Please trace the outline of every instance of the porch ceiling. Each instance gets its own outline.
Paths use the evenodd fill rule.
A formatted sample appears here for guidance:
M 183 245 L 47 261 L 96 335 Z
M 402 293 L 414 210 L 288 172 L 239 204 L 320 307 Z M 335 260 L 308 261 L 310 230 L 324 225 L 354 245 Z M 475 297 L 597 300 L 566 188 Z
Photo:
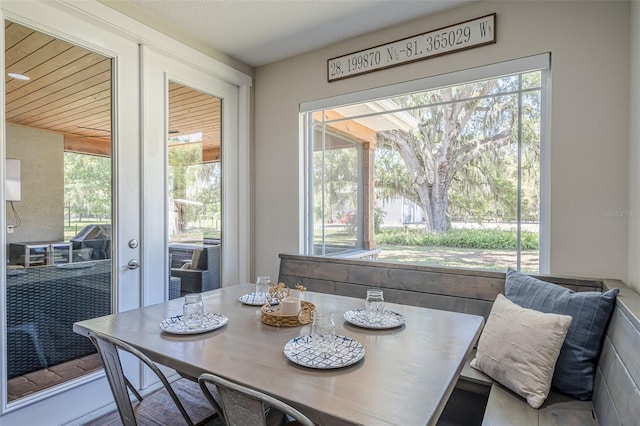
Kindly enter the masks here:
M 110 154 L 111 126 L 111 60 L 103 56 L 54 37 L 35 31 L 21 25 L 7 21 L 5 25 L 6 89 L 6 118 L 8 123 L 21 126 L 33 127 L 65 134 L 65 149 L 105 155 Z M 169 123 L 170 137 L 203 132 L 203 145 L 211 151 L 220 151 L 220 99 L 170 81 L 169 88 Z M 9 72 L 29 76 L 27 81 L 9 77 Z

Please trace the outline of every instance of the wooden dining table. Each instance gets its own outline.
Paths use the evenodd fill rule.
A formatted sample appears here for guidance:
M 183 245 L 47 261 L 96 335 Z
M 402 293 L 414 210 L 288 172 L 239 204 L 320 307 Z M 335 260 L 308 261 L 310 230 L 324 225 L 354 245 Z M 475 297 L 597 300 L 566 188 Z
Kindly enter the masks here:
M 199 334 L 170 334 L 160 329 L 161 321 L 181 314 L 184 297 L 167 302 L 74 323 L 74 331 L 85 336 L 92 330 L 120 339 L 136 347 L 156 362 L 169 367 L 188 377 L 197 378 L 201 373 L 209 372 L 269 394 L 294 406 L 319 425 L 337 426 L 342 425 L 400 425 L 404 426 L 436 424 L 458 379 L 461 370 L 480 334 L 484 319 L 479 316 L 390 303 L 386 303 L 386 309 L 402 315 L 406 322 L 399 327 L 388 329 L 372 329 L 355 326 L 343 319 L 345 312 L 364 307 L 364 294 L 362 299 L 322 293 L 304 292 L 303 299 L 314 304 L 318 312 L 333 312 L 336 325 L 336 334 L 357 340 L 365 349 L 365 358 L 349 366 L 331 369 L 308 368 L 288 360 L 284 353 L 285 344 L 294 338 L 311 334 L 310 324 L 294 327 L 276 327 L 264 324 L 261 320 L 260 307 L 242 304 L 238 298 L 255 290 L 254 284 L 238 284 L 203 293 L 205 311 L 222 314 L 228 318 L 227 324 L 215 330 Z

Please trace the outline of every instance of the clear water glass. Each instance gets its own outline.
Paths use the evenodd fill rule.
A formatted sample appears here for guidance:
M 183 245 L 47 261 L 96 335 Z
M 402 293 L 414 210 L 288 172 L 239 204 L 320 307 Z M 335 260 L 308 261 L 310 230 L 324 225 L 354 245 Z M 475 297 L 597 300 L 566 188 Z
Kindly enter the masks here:
M 316 353 L 321 356 L 326 357 L 330 356 L 335 350 L 335 340 L 336 332 L 334 319 L 332 313 L 324 313 L 316 311 L 313 316 L 312 331 L 312 343 Z
M 200 327 L 202 325 L 204 318 L 204 307 L 201 294 L 189 294 L 185 296 L 183 308 L 183 322 L 188 328 L 193 329 Z
M 258 276 L 256 282 L 256 288 L 255 295 L 256 299 L 261 300 L 266 300 L 268 295 L 271 284 L 271 280 L 270 276 Z
M 384 318 L 384 309 L 385 311 L 384 302 L 383 291 L 379 289 L 367 289 L 367 294 L 365 302 L 365 310 L 368 320 L 372 323 L 377 323 L 381 322 Z

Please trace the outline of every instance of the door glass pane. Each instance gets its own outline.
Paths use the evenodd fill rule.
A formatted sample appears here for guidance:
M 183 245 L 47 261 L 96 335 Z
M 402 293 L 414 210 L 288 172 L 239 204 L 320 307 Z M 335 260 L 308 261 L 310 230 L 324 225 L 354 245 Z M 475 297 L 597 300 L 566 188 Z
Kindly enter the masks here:
M 220 287 L 221 211 L 221 99 L 201 92 L 174 81 L 169 81 L 168 181 L 168 214 L 169 256 L 171 268 L 169 291 L 169 298 L 175 298 L 188 293 L 206 291 Z
M 13 191 L 7 193 L 6 213 L 7 235 L 6 313 L 7 317 L 6 357 L 9 401 L 31 395 L 100 368 L 101 364 L 89 339 L 72 332 L 74 322 L 111 313 L 112 288 L 111 271 L 111 145 L 111 59 L 18 24 L 5 21 L 6 52 L 6 151 Z

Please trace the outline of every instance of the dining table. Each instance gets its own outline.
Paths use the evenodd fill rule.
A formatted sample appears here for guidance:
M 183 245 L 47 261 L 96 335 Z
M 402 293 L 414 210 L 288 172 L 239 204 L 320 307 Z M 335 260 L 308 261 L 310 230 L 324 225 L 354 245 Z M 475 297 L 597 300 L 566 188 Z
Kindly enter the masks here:
M 203 373 L 208 372 L 271 395 L 295 407 L 319 425 L 336 426 L 345 425 L 390 426 L 435 425 L 480 334 L 484 321 L 481 316 L 386 302 L 384 310 L 395 316 L 388 327 L 362 325 L 350 315 L 364 308 L 365 294 L 360 298 L 306 291 L 302 293 L 302 299 L 313 304 L 316 311 L 333 313 L 337 338 L 354 343 L 364 355 L 355 362 L 320 367 L 303 362 L 284 349 L 311 335 L 311 324 L 280 328 L 261 321 L 261 307 L 240 302 L 255 291 L 255 284 L 241 283 L 202 293 L 205 312 L 225 317 L 224 325 L 210 331 L 188 334 L 169 332 L 160 323 L 182 315 L 184 298 L 78 322 L 73 327 L 75 332 L 85 336 L 91 331 L 99 332 L 131 344 L 156 362 L 175 370 L 185 377 L 196 378 Z

